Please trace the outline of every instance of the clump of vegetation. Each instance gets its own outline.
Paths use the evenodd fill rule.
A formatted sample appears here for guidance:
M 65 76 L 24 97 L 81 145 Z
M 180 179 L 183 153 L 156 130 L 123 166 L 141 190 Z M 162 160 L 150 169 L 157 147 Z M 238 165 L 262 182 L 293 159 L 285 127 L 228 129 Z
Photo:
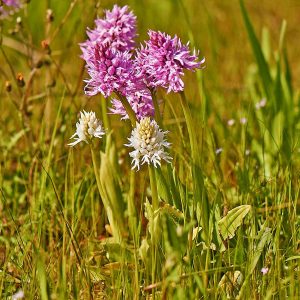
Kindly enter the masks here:
M 1 104 L 3 125 L 0 129 L 1 166 L 0 181 L 1 200 L 0 209 L 0 299 L 249 299 L 254 298 L 275 299 L 299 297 L 299 141 L 299 93 L 294 87 L 285 41 L 287 22 L 283 20 L 276 50 L 272 51 L 269 31 L 264 29 L 260 43 L 243 0 L 237 12 L 242 18 L 254 60 L 243 73 L 243 88 L 230 94 L 231 99 L 226 98 L 227 91 L 212 84 L 220 71 L 213 58 L 198 38 L 199 29 L 191 16 L 193 9 L 204 9 L 206 5 L 196 2 L 166 1 L 144 10 L 143 3 L 129 2 L 131 8 L 107 3 L 107 11 L 96 1 L 3 1 L 0 12 L 2 99 Z M 179 16 L 176 23 L 167 24 L 166 20 L 174 18 L 174 12 Z M 152 19 L 156 12 L 166 18 Z M 74 122 L 80 113 L 74 134 Z M 212 40 L 217 36 L 210 28 Z M 203 49 L 201 55 L 193 47 Z

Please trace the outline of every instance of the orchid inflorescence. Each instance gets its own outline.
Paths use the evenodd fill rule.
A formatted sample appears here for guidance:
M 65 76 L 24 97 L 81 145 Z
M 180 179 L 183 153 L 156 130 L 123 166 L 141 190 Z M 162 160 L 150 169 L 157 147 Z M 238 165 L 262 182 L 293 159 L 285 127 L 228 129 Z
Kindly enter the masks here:
M 125 146 L 127 146 L 136 149 L 128 154 L 133 158 L 132 163 L 134 168 L 140 169 L 140 164 L 148 163 L 148 165 L 151 163 L 156 167 L 161 165 L 161 159 L 165 160 L 166 162 L 170 162 L 171 158 L 166 152 L 164 148 L 169 148 L 170 144 L 165 140 L 165 136 L 167 132 L 162 131 L 159 127 L 155 120 L 151 120 L 147 117 L 141 120 L 132 131 L 131 136 L 128 140 L 131 142 Z
M 70 146 L 74 146 L 79 143 L 83 141 L 87 143 L 89 143 L 94 137 L 98 138 L 102 138 L 102 137 L 105 133 L 104 128 L 103 130 L 102 122 L 96 118 L 96 116 L 94 112 L 90 112 L 82 111 L 84 112 L 80 112 L 80 115 L 79 122 L 76 123 L 76 132 L 71 136 L 71 140 L 73 137 L 75 140 L 74 142 L 67 144 Z
M 85 61 L 89 79 L 85 80 L 86 84 L 84 91 L 89 97 L 101 93 L 106 99 L 114 94 L 118 98 L 112 97 L 111 101 L 112 105 L 111 113 L 120 115 L 122 119 L 127 119 L 131 116 L 124 105 L 122 99 L 127 101 L 135 115 L 136 125 L 130 117 L 132 124 L 137 126 L 133 129 L 129 139 L 130 143 L 126 145 L 135 149 L 131 153 L 133 168 L 139 169 L 141 163 L 153 164 L 156 168 L 163 160 L 170 162 L 170 158 L 165 151 L 170 145 L 165 139 L 166 132 L 161 130 L 155 120 L 149 119 L 154 116 L 154 110 L 153 96 L 159 86 L 168 92 L 180 92 L 184 90 L 184 83 L 182 79 L 185 70 L 193 70 L 202 68 L 206 59 L 198 60 L 199 52 L 191 52 L 188 44 L 183 44 L 177 36 L 173 37 L 160 31 L 148 30 L 149 39 L 137 49 L 135 41 L 137 36 L 136 17 L 128 6 L 120 7 L 115 5 L 111 11 L 107 10 L 104 18 L 95 20 L 95 28 L 87 30 L 88 39 L 80 45 L 82 52 L 82 57 Z M 85 123 L 82 120 L 86 115 L 85 111 L 81 117 L 81 121 L 77 125 L 77 130 L 74 136 L 78 136 L 72 146 L 81 141 L 87 141 L 89 136 L 83 129 Z M 102 129 L 98 132 L 104 133 Z
M 80 45 L 82 52 L 82 57 L 86 62 L 86 67 L 90 78 L 86 80 L 86 84 L 85 91 L 87 95 L 95 95 L 100 93 L 105 97 L 109 97 L 114 92 L 127 98 L 139 121 L 142 117 L 153 116 L 154 112 L 150 91 L 159 87 L 165 88 L 168 92 L 172 91 L 176 92 L 183 91 L 184 85 L 182 78 L 184 70 L 194 70 L 203 66 L 204 60 L 198 61 L 197 52 L 191 53 L 188 45 L 183 45 L 181 41 L 176 35 L 174 38 L 162 32 L 149 30 L 149 40 L 139 48 L 135 48 L 136 28 L 136 16 L 129 10 L 128 6 L 118 7 L 116 4 L 111 11 L 106 11 L 105 18 L 95 20 L 95 28 L 87 31 L 88 39 Z M 112 99 L 112 113 L 121 115 L 123 119 L 129 118 L 123 106 L 118 99 Z

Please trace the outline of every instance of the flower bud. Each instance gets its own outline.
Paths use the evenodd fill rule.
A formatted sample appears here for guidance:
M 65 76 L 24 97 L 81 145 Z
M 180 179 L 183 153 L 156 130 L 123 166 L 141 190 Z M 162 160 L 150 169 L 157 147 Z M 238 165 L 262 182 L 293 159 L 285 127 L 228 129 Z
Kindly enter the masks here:
M 24 87 L 25 85 L 25 83 L 24 78 L 22 73 L 18 73 L 16 77 L 18 86 L 20 87 Z
M 46 40 L 42 40 L 41 43 L 42 48 L 44 49 L 47 54 L 50 54 L 51 52 L 50 46 L 48 41 Z
M 10 81 L 6 81 L 5 84 L 5 88 L 7 92 L 11 92 L 12 88 L 11 82 Z
M 50 23 L 54 21 L 54 14 L 52 9 L 47 9 L 46 16 L 47 23 L 48 22 Z

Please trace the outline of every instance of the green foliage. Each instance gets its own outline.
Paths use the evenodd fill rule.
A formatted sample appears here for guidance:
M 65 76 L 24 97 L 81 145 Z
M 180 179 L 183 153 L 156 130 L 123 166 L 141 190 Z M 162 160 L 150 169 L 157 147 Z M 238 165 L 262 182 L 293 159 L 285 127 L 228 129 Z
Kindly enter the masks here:
M 219 230 L 221 235 L 224 240 L 233 238 L 235 235 L 235 233 L 239 226 L 241 225 L 244 218 L 249 212 L 251 210 L 251 206 L 249 205 L 243 205 L 238 207 L 237 207 L 229 211 L 226 216 L 223 217 L 218 223 Z
M 272 19 L 272 24 L 258 31 L 258 7 L 263 13 L 263 23 L 267 24 L 268 14 L 280 13 L 276 3 L 240 0 L 240 11 L 234 1 L 126 1 L 138 16 L 140 43 L 146 36 L 146 29 L 151 28 L 178 35 L 185 42 L 190 39 L 192 48 L 200 49 L 207 62 L 206 70 L 185 74 L 185 93 L 178 95 L 158 90 L 157 95 L 162 117 L 162 127 L 169 132 L 167 137 L 171 145 L 172 164 L 162 164 L 161 168 L 132 171 L 125 144 L 132 125 L 108 113 L 110 102 L 96 96 L 88 100 L 83 94 L 83 81 L 86 77 L 78 43 L 84 41 L 86 27 L 92 28 L 95 17 L 114 4 L 110 1 L 45 1 L 25 1 L 20 13 L 0 22 L 0 107 L 1 111 L 0 154 L 0 299 L 10 299 L 19 290 L 25 291 L 25 299 L 285 299 L 299 299 L 299 261 L 300 222 L 299 213 L 299 152 L 300 116 L 297 65 L 296 37 L 298 23 L 289 18 L 278 25 L 279 15 Z M 71 149 L 67 145 L 74 129 L 78 111 L 94 109 L 98 116 L 102 116 L 107 133 L 101 141 Z M 296 5 L 280 7 L 298 18 Z M 19 71 L 24 77 L 25 87 L 20 87 L 15 79 Z M 262 267 L 269 269 L 265 276 L 261 271 Z M 9 80 L 11 91 L 6 87 Z

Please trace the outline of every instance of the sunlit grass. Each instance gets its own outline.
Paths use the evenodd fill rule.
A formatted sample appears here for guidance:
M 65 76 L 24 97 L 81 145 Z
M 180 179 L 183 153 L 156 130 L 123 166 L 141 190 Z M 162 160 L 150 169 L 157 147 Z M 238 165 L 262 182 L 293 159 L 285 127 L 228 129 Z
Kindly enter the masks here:
M 128 1 L 138 17 L 140 41 L 145 38 L 147 29 L 152 28 L 179 35 L 185 41 L 189 40 L 206 58 L 206 69 L 185 75 L 185 94 L 158 92 L 162 114 L 162 128 L 168 131 L 172 164 L 163 163 L 161 169 L 143 167 L 139 172 L 132 171 L 126 143 L 132 129 L 130 121 L 120 121 L 118 116 L 107 115 L 109 102 L 98 96 L 89 99 L 83 95 L 83 81 L 86 77 L 78 43 L 85 40 L 85 28 L 93 26 L 94 17 L 104 8 L 111 8 L 113 2 L 105 1 L 95 10 L 96 1 L 42 1 L 32 0 L 21 13 L 22 22 L 16 25 L 16 16 L 1 23 L 1 82 L 0 173 L 1 200 L 0 209 L 0 298 L 9 299 L 19 290 L 25 291 L 25 299 L 271 299 L 296 299 L 300 296 L 299 279 L 299 93 L 293 74 L 297 70 L 289 26 L 294 26 L 294 11 L 289 11 L 292 22 L 280 20 L 276 24 L 277 34 L 266 28 L 262 32 L 258 30 L 255 11 L 251 5 L 236 2 L 234 12 L 229 4 L 192 1 Z M 75 148 L 67 147 L 81 109 L 94 110 L 103 121 L 108 133 L 104 138 L 89 145 L 80 144 Z M 215 22 L 214 14 L 218 20 L 226 19 L 225 12 L 233 16 L 228 28 L 239 28 L 237 37 Z M 220 64 L 222 47 L 226 47 L 228 65 Z M 54 21 L 49 22 L 46 11 L 49 6 L 53 9 Z M 202 21 L 198 20 L 196 11 L 201 11 Z M 18 72 L 25 78 L 23 87 Z M 160 204 L 153 209 L 157 196 Z M 275 4 L 268 4 L 272 12 Z M 49 48 L 42 40 L 50 42 Z

